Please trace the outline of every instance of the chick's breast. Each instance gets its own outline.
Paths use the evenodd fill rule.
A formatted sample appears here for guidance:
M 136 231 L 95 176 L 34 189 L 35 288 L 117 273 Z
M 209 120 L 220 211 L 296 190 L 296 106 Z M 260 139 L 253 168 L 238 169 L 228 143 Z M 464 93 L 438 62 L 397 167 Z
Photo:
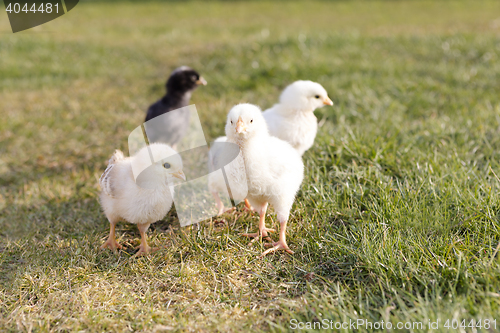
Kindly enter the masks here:
M 265 199 L 275 206 L 283 207 L 285 210 L 290 208 L 293 203 L 295 196 L 303 178 L 303 164 L 301 158 L 296 150 L 284 141 L 274 137 L 269 137 L 265 142 L 255 142 L 253 146 L 248 147 L 253 153 L 254 158 L 249 156 L 245 158 L 246 166 L 246 170 L 249 180 L 249 197 Z

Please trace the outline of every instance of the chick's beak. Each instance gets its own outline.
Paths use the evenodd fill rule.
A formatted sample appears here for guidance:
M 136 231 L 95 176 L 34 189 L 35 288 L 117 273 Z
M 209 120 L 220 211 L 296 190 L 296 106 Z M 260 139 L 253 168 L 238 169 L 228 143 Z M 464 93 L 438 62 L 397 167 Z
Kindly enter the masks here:
M 207 85 L 207 81 L 202 77 L 200 76 L 198 80 L 195 83 L 198 85 Z
M 241 133 L 245 131 L 246 129 L 246 128 L 243 121 L 241 117 L 239 117 L 237 122 L 236 125 L 236 133 Z
M 180 170 L 172 174 L 172 176 L 185 181 L 186 179 L 185 175 L 182 170 Z
M 331 105 L 329 106 L 333 105 L 333 104 L 332 100 L 328 97 L 325 97 L 323 101 L 323 104 L 326 105 Z

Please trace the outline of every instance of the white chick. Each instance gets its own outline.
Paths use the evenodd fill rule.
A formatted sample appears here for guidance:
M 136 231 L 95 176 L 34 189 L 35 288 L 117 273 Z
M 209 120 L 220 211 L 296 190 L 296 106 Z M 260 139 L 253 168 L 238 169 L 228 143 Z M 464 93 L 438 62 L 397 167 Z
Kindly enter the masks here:
M 107 241 L 102 245 L 101 249 L 109 248 L 114 251 L 123 247 L 115 240 L 115 227 L 118 221 L 123 220 L 137 225 L 141 236 L 141 242 L 137 256 L 151 252 L 151 248 L 147 243 L 146 232 L 150 224 L 162 219 L 171 208 L 173 200 L 173 177 L 185 180 L 185 176 L 182 170 L 183 166 L 181 157 L 169 146 L 165 144 L 155 143 L 141 149 L 133 156 L 126 159 L 120 150 L 116 150 L 110 159 L 107 168 L 100 178 L 101 193 L 100 198 L 101 205 L 110 223 L 110 233 Z M 138 176 L 136 181 L 132 170 L 144 170 Z
M 325 105 L 334 105 L 326 91 L 321 85 L 315 82 L 301 80 L 290 84 L 282 93 L 280 97 L 280 102 L 262 113 L 267 123 L 270 134 L 288 142 L 302 155 L 313 145 L 317 130 L 317 119 L 314 114 L 314 110 Z
M 286 227 L 290 210 L 295 199 L 296 194 L 303 180 L 304 166 L 301 158 L 297 151 L 288 143 L 270 135 L 267 129 L 266 122 L 257 106 L 249 104 L 240 104 L 233 107 L 229 112 L 225 129 L 228 140 L 237 143 L 241 151 L 245 168 L 248 190 L 247 198 L 252 206 L 257 210 L 260 216 L 259 233 L 243 235 L 254 238 L 268 237 L 268 232 L 275 232 L 265 227 L 265 214 L 269 203 L 274 207 L 280 224 L 279 241 L 271 244 L 265 244 L 272 247 L 262 253 L 261 257 L 278 250 L 284 250 L 290 253 L 294 253 L 289 248 L 286 241 Z

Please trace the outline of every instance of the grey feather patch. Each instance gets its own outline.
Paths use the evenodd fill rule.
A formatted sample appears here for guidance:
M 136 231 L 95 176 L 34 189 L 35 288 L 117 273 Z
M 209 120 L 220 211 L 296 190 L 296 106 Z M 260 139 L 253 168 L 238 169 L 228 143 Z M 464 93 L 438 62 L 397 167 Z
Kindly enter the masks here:
M 101 188 L 108 196 L 113 197 L 114 197 L 113 192 L 112 194 L 111 178 L 110 176 L 111 172 L 115 165 L 110 163 L 104 172 L 101 176 L 99 181 Z

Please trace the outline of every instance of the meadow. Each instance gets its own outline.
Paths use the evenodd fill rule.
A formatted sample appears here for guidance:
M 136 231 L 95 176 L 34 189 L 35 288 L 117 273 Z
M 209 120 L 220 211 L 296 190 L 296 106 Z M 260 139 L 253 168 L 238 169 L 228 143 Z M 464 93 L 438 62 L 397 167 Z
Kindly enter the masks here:
M 446 320 L 482 321 L 477 331 L 500 332 L 500 1 L 327 1 L 261 2 L 83 2 L 61 18 L 28 31 L 12 34 L 5 14 L 0 15 L 0 332 L 46 332 L 281 331 L 293 330 L 291 322 L 354 321 L 424 323 L 397 331 L 416 332 L 430 331 L 429 322 L 439 321 L 437 332 L 448 332 Z M 115 148 L 127 151 L 127 136 L 142 123 L 148 106 L 162 95 L 167 74 L 181 64 L 196 68 L 209 82 L 193 94 L 208 143 L 223 133 L 226 113 L 237 102 L 251 102 L 265 109 L 273 105 L 284 87 L 298 78 L 321 82 L 335 104 L 316 111 L 320 127 L 314 146 L 303 157 L 306 176 L 291 213 L 287 241 L 295 255 L 280 253 L 257 259 L 264 247 L 257 242 L 250 246 L 241 233 L 257 230 L 258 216 L 242 210 L 181 229 L 174 210 L 149 229 L 150 245 L 163 248 L 148 257 L 132 257 L 140 238 L 136 226 L 120 222 L 116 235 L 126 249 L 117 253 L 98 250 L 110 228 L 98 204 L 98 180 Z M 268 214 L 268 227 L 279 227 L 274 215 Z M 485 319 L 496 320 L 496 327 L 484 327 Z M 471 327 L 457 328 L 464 333 L 476 330 Z M 373 330 L 362 326 L 360 332 Z

